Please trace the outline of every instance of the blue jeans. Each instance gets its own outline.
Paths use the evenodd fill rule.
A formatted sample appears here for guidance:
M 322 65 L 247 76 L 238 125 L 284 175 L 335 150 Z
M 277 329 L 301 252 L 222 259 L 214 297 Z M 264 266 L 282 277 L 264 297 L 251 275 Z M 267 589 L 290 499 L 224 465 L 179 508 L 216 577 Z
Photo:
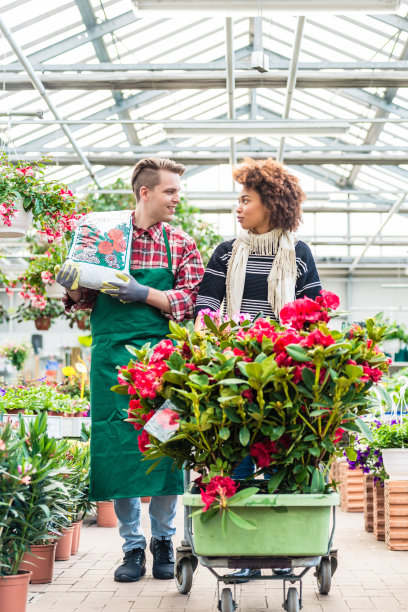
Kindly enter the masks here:
M 119 521 L 119 531 L 120 535 L 125 541 L 123 548 L 124 553 L 136 548 L 146 549 L 146 540 L 141 525 L 141 502 L 140 498 L 123 498 L 114 500 L 114 508 Z M 164 538 L 169 539 L 174 535 L 176 530 L 173 524 L 176 512 L 177 500 L 178 495 L 168 495 L 166 496 L 153 496 L 149 505 L 149 512 L 151 524 L 151 535 L 156 538 Z
M 236 480 L 243 480 L 249 477 L 254 474 L 255 470 L 255 464 L 253 459 L 251 455 L 247 455 L 235 469 L 232 474 L 232 478 Z M 270 474 L 265 473 L 263 476 L 266 480 L 270 479 Z M 274 469 L 271 471 L 275 471 Z

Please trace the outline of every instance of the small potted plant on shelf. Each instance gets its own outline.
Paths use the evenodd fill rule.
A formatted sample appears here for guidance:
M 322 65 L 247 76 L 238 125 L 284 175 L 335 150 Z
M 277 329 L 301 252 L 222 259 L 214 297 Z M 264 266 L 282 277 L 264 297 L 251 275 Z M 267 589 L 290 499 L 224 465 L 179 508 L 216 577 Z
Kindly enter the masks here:
M 14 238 L 24 236 L 32 222 L 50 243 L 62 237 L 65 232 L 75 229 L 77 222 L 87 210 L 84 202 L 78 202 L 65 184 L 45 179 L 46 164 L 50 162 L 50 158 L 44 157 L 30 165 L 24 162 L 15 165 L 9 162 L 7 155 L 3 151 L 0 155 L 0 238 Z
M 13 319 L 19 322 L 33 320 L 37 330 L 42 331 L 48 330 L 56 319 L 64 316 L 64 308 L 60 299 L 47 298 L 41 302 L 41 308 L 36 306 L 31 300 L 27 303 L 20 305 L 17 309 Z
M 6 359 L 20 372 L 22 369 L 26 360 L 32 352 L 32 347 L 27 343 L 23 343 L 9 342 L 0 346 L 0 356 Z
M 266 532 L 282 544 L 282 514 L 278 524 L 260 529 L 262 512 L 268 504 L 294 506 L 288 516 L 284 553 L 278 553 L 278 544 L 273 544 L 274 554 L 319 554 L 327 551 L 329 506 L 336 502 L 337 496 L 329 493 L 334 485 L 325 481 L 331 463 L 339 451 L 344 431 L 358 431 L 370 437 L 371 432 L 362 418 L 368 411 L 367 392 L 388 368 L 389 359 L 377 348 L 387 328 L 378 316 L 367 321 L 365 328 L 352 324 L 341 332 L 329 329 L 328 323 L 339 303 L 337 296 L 323 290 L 316 300 L 305 298 L 286 305 L 281 312 L 282 325 L 261 317 L 252 323 L 245 314 L 226 321 L 217 313 L 204 314 L 205 329 L 197 332 L 170 322 L 171 337 L 152 349 L 147 345 L 140 350 L 133 349 L 133 359 L 119 370 L 118 383 L 112 390 L 130 395 L 129 420 L 140 433 L 138 443 L 146 458 L 156 462 L 164 456 L 174 457 L 176 466 L 201 470 L 203 477 L 201 483 L 184 497 L 184 504 L 197 508 L 197 515 L 203 518 L 194 525 L 196 551 L 200 554 L 226 554 L 226 540 L 220 536 L 228 531 L 231 554 L 237 554 L 236 544 L 260 546 L 259 551 L 271 545 L 271 539 L 263 537 Z M 253 480 L 248 490 L 243 482 L 235 483 L 232 478 L 234 470 L 248 454 L 252 457 L 256 467 L 255 476 L 266 472 L 270 477 L 267 481 Z M 312 512 L 308 499 L 323 521 L 309 542 L 297 530 L 300 513 Z M 237 527 L 251 529 L 251 543 L 230 528 L 229 519 Z M 210 535 L 210 552 L 206 542 L 209 526 L 214 519 L 217 536 Z M 251 511 L 259 505 L 259 517 Z M 259 523 L 257 532 L 251 514 Z M 258 496 L 270 494 L 267 501 Z M 309 516 L 311 522 L 320 522 Z M 200 541 L 197 549 L 197 531 Z

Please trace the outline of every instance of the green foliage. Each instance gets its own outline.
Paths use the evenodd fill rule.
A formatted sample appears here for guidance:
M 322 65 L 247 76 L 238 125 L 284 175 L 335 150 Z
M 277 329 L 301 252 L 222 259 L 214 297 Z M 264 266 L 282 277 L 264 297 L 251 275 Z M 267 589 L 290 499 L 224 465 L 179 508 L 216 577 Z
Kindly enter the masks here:
M 27 343 L 17 343 L 9 342 L 5 344 L 0 346 L 0 356 L 5 358 L 19 371 L 21 370 L 26 360 L 32 351 L 31 345 Z
M 12 318 L 19 322 L 33 320 L 46 316 L 51 318 L 51 323 L 57 318 L 64 316 L 65 312 L 64 307 L 60 299 L 56 298 L 48 298 L 45 303 L 45 307 L 41 309 L 33 307 L 29 304 L 20 304 Z
M 242 460 L 250 453 L 258 465 L 257 474 L 277 471 L 270 484 L 281 492 L 325 492 L 328 486 L 321 477 L 320 470 L 327 471 L 332 460 L 340 454 L 341 441 L 344 431 L 357 432 L 367 437 L 372 435 L 361 417 L 369 412 L 367 395 L 372 385 L 387 369 L 387 358 L 376 345 L 382 338 L 386 330 L 380 317 L 369 319 L 364 330 L 330 331 L 324 321 L 310 324 L 299 332 L 290 331 L 266 319 L 260 319 L 253 324 L 249 322 L 222 321 L 214 315 L 214 320 L 204 316 L 205 329 L 197 331 L 172 323 L 170 338 L 176 342 L 175 346 L 160 344 L 153 349 L 149 345 L 133 352 L 135 357 L 121 372 L 124 382 L 112 389 L 117 392 L 128 391 L 129 384 L 133 386 L 131 399 L 139 399 L 140 405 L 135 406 L 130 419 L 139 429 L 164 400 L 170 399 L 178 416 L 179 426 L 177 433 L 164 442 L 149 434 L 149 445 L 144 450 L 146 458 L 155 460 L 165 455 L 174 458 L 176 466 L 199 470 L 208 477 L 231 475 Z M 152 387 L 146 380 L 155 381 Z M 151 378 L 144 378 L 146 371 Z
M 403 419 L 402 422 L 393 422 L 392 424 L 384 423 L 379 427 L 373 428 L 373 446 L 378 449 L 389 448 L 395 448 L 408 447 L 408 419 Z
M 55 412 L 71 414 L 87 410 L 89 405 L 87 399 L 81 400 L 77 397 L 72 397 L 66 394 L 59 393 L 57 389 L 47 384 L 38 383 L 27 387 L 17 386 L 4 389 L 4 395 L 0 395 L 0 412 L 5 412 L 13 410 L 19 410 L 32 415 L 44 412 Z

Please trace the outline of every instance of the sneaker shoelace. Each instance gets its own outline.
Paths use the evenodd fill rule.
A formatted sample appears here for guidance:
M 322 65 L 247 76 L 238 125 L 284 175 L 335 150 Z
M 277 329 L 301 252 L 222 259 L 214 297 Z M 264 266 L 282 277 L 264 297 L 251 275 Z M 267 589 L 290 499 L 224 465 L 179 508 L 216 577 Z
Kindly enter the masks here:
M 169 540 L 163 540 L 153 539 L 153 549 L 154 559 L 158 564 L 173 563 L 174 561 L 172 542 Z

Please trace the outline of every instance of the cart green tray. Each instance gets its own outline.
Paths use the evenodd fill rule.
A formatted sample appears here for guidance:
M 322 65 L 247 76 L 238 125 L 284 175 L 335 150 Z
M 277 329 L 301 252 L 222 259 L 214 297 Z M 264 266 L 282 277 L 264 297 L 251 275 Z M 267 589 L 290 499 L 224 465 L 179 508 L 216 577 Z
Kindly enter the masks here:
M 255 521 L 258 528 L 249 530 L 239 527 L 228 518 L 224 537 L 221 526 L 221 513 L 203 523 L 199 515 L 192 517 L 193 535 L 195 554 L 212 557 L 241 556 L 249 557 L 304 556 L 326 555 L 329 540 L 331 507 L 339 504 L 339 495 L 335 493 L 325 494 L 256 494 L 244 501 L 230 504 L 233 511 L 245 519 Z M 187 492 L 182 496 L 183 504 L 193 512 L 204 505 L 199 494 Z

